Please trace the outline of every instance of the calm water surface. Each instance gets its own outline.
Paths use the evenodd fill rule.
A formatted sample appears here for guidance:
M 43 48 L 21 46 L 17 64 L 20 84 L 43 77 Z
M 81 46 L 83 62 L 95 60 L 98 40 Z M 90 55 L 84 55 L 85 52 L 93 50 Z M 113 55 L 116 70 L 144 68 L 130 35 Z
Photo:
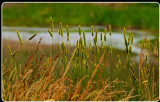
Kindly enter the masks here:
M 16 30 L 18 30 L 22 39 L 24 42 L 28 40 L 32 35 L 36 33 L 38 35 L 30 41 L 28 42 L 38 42 L 41 37 L 42 37 L 42 39 L 41 43 L 44 44 L 52 44 L 52 39 L 46 28 L 38 28 L 20 27 L 3 27 L 2 34 L 2 38 L 5 39 L 15 41 L 19 41 L 18 37 L 17 36 Z M 60 36 L 57 31 L 59 29 L 55 29 L 55 32 L 53 34 L 53 43 L 56 44 L 61 44 L 61 42 L 64 42 L 67 46 L 67 44 L 71 46 L 76 46 L 76 43 L 79 38 L 80 38 L 79 33 L 80 32 L 70 32 L 70 36 L 69 34 L 70 39 L 71 40 L 67 41 L 67 35 L 65 30 L 62 37 Z M 112 47 L 115 48 L 123 50 L 125 50 L 124 40 L 123 35 L 123 33 L 119 32 L 112 32 L 112 33 L 111 37 L 107 32 L 107 42 L 103 41 L 103 44 L 107 46 L 110 46 L 112 41 Z M 132 52 L 137 53 L 139 54 L 141 50 L 142 49 L 134 45 L 140 40 L 142 40 L 142 37 L 143 39 L 145 35 L 144 34 L 140 34 L 136 33 L 138 34 L 134 34 L 134 40 L 132 48 Z M 91 45 L 94 46 L 93 35 L 92 37 L 91 32 L 85 32 L 86 42 L 87 47 L 91 41 Z M 101 32 L 98 32 L 97 45 L 100 46 L 101 46 L 100 33 Z M 82 28 L 82 30 L 90 30 L 90 27 L 84 27 L 86 28 Z M 148 36 L 149 39 L 153 39 L 155 37 L 153 36 Z M 71 29 L 76 29 L 74 30 L 78 31 L 78 27 L 74 27 Z M 81 34 L 81 35 L 83 39 L 83 34 Z M 104 35 L 104 33 L 103 31 L 102 34 L 102 35 Z M 103 37 L 104 40 L 104 36 Z M 98 27 L 97 28 L 98 30 Z M 99 28 L 100 30 L 100 27 Z

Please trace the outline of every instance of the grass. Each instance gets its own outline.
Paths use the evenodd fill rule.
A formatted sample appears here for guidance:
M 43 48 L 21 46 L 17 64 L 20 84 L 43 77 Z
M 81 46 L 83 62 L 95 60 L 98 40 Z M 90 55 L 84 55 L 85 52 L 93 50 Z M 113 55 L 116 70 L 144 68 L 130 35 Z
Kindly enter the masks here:
M 131 60 L 134 54 L 132 52 L 132 43 L 133 37 L 132 32 L 126 32 L 124 28 L 124 39 L 126 47 L 126 51 L 122 51 L 118 50 L 112 48 L 112 42 L 109 48 L 105 46 L 101 45 L 101 47 L 97 47 L 97 36 L 96 32 L 99 32 L 94 30 L 94 36 L 91 37 L 94 39 L 94 46 L 88 48 L 85 44 L 85 32 L 80 29 L 79 30 L 79 40 L 77 40 L 77 45 L 74 47 L 66 46 L 64 42 L 62 42 L 61 46 L 57 45 L 48 46 L 46 45 L 41 45 L 42 37 L 37 44 L 29 44 L 20 40 L 19 45 L 17 42 L 7 44 L 4 39 L 3 45 L 3 49 L 2 82 L 2 97 L 4 101 L 44 101 L 48 100 L 63 101 L 125 101 L 157 101 L 159 97 L 159 78 L 158 63 L 159 59 L 158 48 L 157 44 L 152 45 L 144 38 L 142 49 L 139 58 L 140 58 L 138 64 Z M 150 46 L 154 46 L 150 51 L 153 55 L 144 55 L 143 52 L 144 49 Z M 150 57 L 154 55 L 153 60 L 157 61 L 157 65 L 150 63 Z M 63 29 L 60 24 L 59 33 L 58 31 L 60 37 L 63 37 Z M 108 33 L 105 29 L 104 31 L 112 36 L 112 29 L 110 24 Z M 50 29 L 49 34 L 52 34 L 51 38 L 55 36 L 51 32 L 54 26 L 53 24 Z M 6 44 L 10 46 L 8 54 L 6 53 L 7 48 Z M 19 51 L 13 56 L 12 52 Z M 68 35 L 69 33 L 69 25 L 67 28 Z M 101 38 L 101 41 L 105 42 L 104 38 Z M 83 39 L 81 35 L 81 33 L 83 32 Z M 8 55 L 10 51 L 12 55 Z M 92 34 L 93 30 L 89 33 Z M 18 35 L 19 39 L 22 38 Z M 15 47 L 14 43 L 17 45 Z M 25 51 L 27 53 L 25 56 Z
M 54 21 L 55 26 L 57 26 L 56 29 L 58 26 L 59 22 L 63 22 L 63 24 L 75 25 L 75 26 L 79 25 L 79 24 L 84 26 L 85 25 L 106 25 L 111 24 L 113 29 L 114 28 L 118 28 L 122 29 L 125 25 L 126 28 L 134 28 L 143 30 L 156 32 L 158 35 L 159 27 L 159 15 L 159 7 L 158 3 L 134 3 L 126 4 L 117 3 L 113 4 L 109 3 L 104 4 L 88 3 L 37 3 L 19 3 L 19 4 L 11 6 L 3 6 L 3 26 L 33 26 L 40 27 L 38 26 L 46 27 L 46 24 L 47 26 L 49 21 L 47 17 L 52 16 Z M 28 22 L 23 22 L 26 21 Z
M 159 42 L 159 36 L 156 35 L 154 39 L 149 40 L 149 41 L 151 44 L 152 45 L 156 44 L 155 43 L 155 42 Z M 135 45 L 141 47 L 143 46 L 142 41 L 143 43 L 143 39 L 139 41 L 137 41 L 139 42 Z M 149 46 L 147 47 L 145 48 L 147 49 L 151 49 L 151 47 Z M 159 43 L 157 43 L 157 47 L 158 45 L 159 46 Z M 158 51 L 159 51 L 159 47 L 158 47 Z

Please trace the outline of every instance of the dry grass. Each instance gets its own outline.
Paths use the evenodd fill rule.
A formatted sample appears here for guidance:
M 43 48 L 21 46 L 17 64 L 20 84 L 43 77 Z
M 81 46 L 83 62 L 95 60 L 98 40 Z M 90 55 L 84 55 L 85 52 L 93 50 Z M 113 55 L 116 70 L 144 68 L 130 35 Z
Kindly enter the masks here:
M 120 59 L 120 54 L 114 58 L 114 50 L 111 57 L 105 47 L 99 48 L 95 41 L 95 46 L 91 48 L 91 52 L 85 45 L 85 41 L 84 42 L 79 39 L 77 46 L 74 48 L 73 52 L 70 47 L 66 47 L 64 43 L 62 44 L 62 48 L 57 47 L 53 55 L 48 57 L 45 53 L 41 53 L 45 50 L 45 46 L 40 44 L 42 38 L 33 46 L 37 49 L 32 50 L 30 56 L 27 56 L 25 64 L 18 64 L 14 61 L 15 56 L 11 56 L 9 60 L 8 59 L 4 60 L 3 64 L 3 68 L 2 89 L 3 90 L 2 97 L 4 101 L 67 101 L 116 101 L 133 101 L 143 100 L 147 101 L 156 100 L 158 96 L 158 88 L 159 84 L 156 77 L 157 73 L 156 69 L 151 67 L 148 60 L 144 63 L 142 63 L 146 61 L 142 58 L 144 46 L 143 46 L 141 51 L 139 63 L 139 79 L 135 74 L 135 65 L 130 61 L 131 53 L 131 49 L 127 50 L 126 58 L 128 63 L 123 63 Z M 23 46 L 19 45 L 16 47 L 11 46 L 12 51 L 19 49 L 19 52 L 15 54 L 20 54 L 22 50 L 26 50 L 30 49 L 24 42 Z M 116 64 L 110 68 L 109 72 L 106 71 L 107 65 L 112 63 Z M 126 40 L 126 45 L 128 46 L 130 42 Z M 7 43 L 3 43 L 3 47 L 5 47 Z M 125 78 L 121 77 L 124 73 Z M 144 45 L 148 42 L 144 41 Z M 155 45 L 155 49 L 159 49 Z M 111 32 L 111 25 L 110 27 L 110 34 Z M 105 76 L 106 73 L 109 76 Z

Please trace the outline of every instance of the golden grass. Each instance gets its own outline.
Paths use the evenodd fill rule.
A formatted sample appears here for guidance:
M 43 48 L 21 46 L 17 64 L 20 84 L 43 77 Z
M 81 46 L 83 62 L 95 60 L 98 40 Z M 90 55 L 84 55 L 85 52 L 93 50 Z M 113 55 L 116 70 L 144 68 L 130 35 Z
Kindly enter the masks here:
M 30 56 L 27 56 L 25 64 L 17 64 L 14 61 L 15 56 L 10 56 L 9 61 L 8 59 L 4 60 L 2 67 L 3 68 L 2 73 L 2 91 L 3 89 L 2 97 L 4 101 L 116 101 L 127 101 L 154 100 L 158 99 L 158 88 L 159 84 L 156 77 L 157 71 L 156 69 L 151 67 L 148 58 L 149 55 L 147 55 L 146 61 L 142 58 L 145 47 L 144 45 L 148 42 L 144 42 L 140 55 L 139 64 L 139 70 L 135 72 L 135 64 L 129 60 L 132 56 L 131 52 L 132 48 L 131 44 L 133 43 L 133 33 L 132 36 L 130 31 L 129 33 L 128 40 L 125 38 L 127 33 L 124 27 L 124 39 L 126 47 L 126 54 L 127 64 L 122 62 L 120 58 L 120 54 L 116 55 L 112 48 L 112 43 L 107 51 L 105 46 L 102 46 L 101 49 L 97 46 L 97 37 L 98 31 L 97 28 L 95 34 L 93 26 L 91 26 L 91 33 L 93 37 L 95 45 L 94 47 L 91 47 L 91 43 L 89 49 L 85 46 L 85 32 L 83 32 L 83 41 L 81 35 L 81 27 L 79 24 L 79 33 L 80 37 L 77 41 L 77 45 L 72 52 L 71 47 L 66 47 L 64 43 L 62 43 L 62 48 L 57 47 L 58 51 L 56 49 L 55 53 L 48 57 L 45 53 L 41 53 L 39 48 L 43 49 L 44 45 L 40 45 L 42 38 L 42 36 L 37 44 L 33 45 L 37 48 L 31 52 Z M 13 54 L 19 54 L 23 50 L 29 49 L 24 42 L 22 46 L 15 47 L 13 50 L 19 49 L 19 52 Z M 52 18 L 50 18 L 51 22 L 51 32 L 48 28 L 49 33 L 51 33 L 51 37 L 53 37 L 52 33 L 54 28 Z M 115 61 L 114 64 L 110 68 L 110 72 L 106 72 L 107 65 L 112 63 L 114 63 L 110 61 Z M 62 23 L 60 23 L 59 36 L 63 36 L 63 32 Z M 157 56 L 157 45 L 156 42 L 153 53 Z M 110 36 L 112 35 L 111 26 L 109 24 L 109 32 Z M 106 36 L 107 30 L 105 27 L 104 41 L 106 41 Z M 8 47 L 11 54 L 9 55 L 13 55 L 11 50 L 13 46 Z M 67 35 L 69 38 L 69 28 L 67 28 Z M 32 35 L 29 39 L 33 39 L 36 35 Z M 138 71 L 139 78 L 134 74 Z M 125 78 L 121 77 L 122 74 L 125 74 Z M 17 32 L 19 39 L 20 37 L 18 31 Z M 101 32 L 101 40 L 103 39 Z M 20 40 L 21 44 L 22 44 L 21 38 Z M 106 76 L 104 75 L 110 73 Z M 109 53 L 110 55 L 106 54 Z

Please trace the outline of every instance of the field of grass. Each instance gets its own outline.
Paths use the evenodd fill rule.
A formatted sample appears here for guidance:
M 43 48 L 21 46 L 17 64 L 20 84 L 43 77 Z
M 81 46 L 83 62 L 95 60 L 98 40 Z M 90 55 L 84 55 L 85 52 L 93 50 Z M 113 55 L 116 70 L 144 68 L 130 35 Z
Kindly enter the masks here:
M 85 25 L 89 26 L 93 24 L 94 25 L 106 25 L 111 24 L 113 28 L 118 28 L 122 29 L 125 25 L 126 28 L 134 28 L 147 31 L 152 31 L 157 33 L 158 35 L 159 29 L 159 4 L 157 3 L 128 3 L 130 4 L 122 3 L 98 3 L 100 4 L 92 3 L 40 3 L 29 3 L 9 4 L 12 6 L 7 6 L 10 5 L 6 3 L 2 5 L 3 10 L 2 14 L 3 26 L 27 26 L 34 27 L 32 26 L 40 27 L 38 26 L 45 27 L 48 25 L 48 17 L 52 15 L 54 22 L 54 24 L 59 24 L 59 22 L 63 22 L 63 24 L 76 25 Z
M 3 46 L 3 54 L 2 77 L 2 97 L 4 101 L 43 101 L 47 100 L 64 101 L 106 101 L 157 101 L 159 98 L 159 75 L 158 64 L 159 60 L 158 47 L 156 43 L 150 43 L 150 41 L 145 38 L 142 43 L 143 43 L 142 49 L 140 54 L 138 64 L 130 59 L 137 54 L 132 53 L 132 46 L 134 38 L 134 34 L 130 32 L 126 32 L 124 27 L 124 38 L 126 49 L 126 51 L 117 50 L 112 48 L 112 42 L 109 48 L 103 45 L 104 42 L 106 42 L 106 37 L 112 36 L 112 29 L 110 24 L 108 28 L 104 29 L 104 34 L 100 36 L 101 43 L 101 47 L 97 47 L 97 32 L 92 25 L 91 32 L 94 41 L 94 45 L 87 47 L 86 44 L 85 32 L 81 31 L 81 27 L 79 27 L 79 39 L 76 43 L 77 43 L 76 47 L 66 46 L 64 42 L 60 45 L 41 45 L 42 38 L 35 44 L 31 44 L 22 41 L 18 31 L 16 31 L 20 41 L 19 45 L 17 42 L 9 42 L 4 39 Z M 52 39 L 53 37 L 54 27 L 53 22 L 50 16 L 50 29 L 47 29 Z M 63 29 L 61 24 L 57 33 L 59 32 L 59 36 L 63 38 Z M 143 51 L 146 47 L 150 47 L 150 53 L 147 54 L 143 54 Z M 67 35 L 67 39 L 69 42 L 69 28 L 67 25 L 66 29 Z M 150 63 L 151 57 L 155 60 L 156 64 L 153 65 Z M 30 39 L 31 41 L 37 35 L 33 35 Z M 109 32 L 109 36 L 105 35 Z

